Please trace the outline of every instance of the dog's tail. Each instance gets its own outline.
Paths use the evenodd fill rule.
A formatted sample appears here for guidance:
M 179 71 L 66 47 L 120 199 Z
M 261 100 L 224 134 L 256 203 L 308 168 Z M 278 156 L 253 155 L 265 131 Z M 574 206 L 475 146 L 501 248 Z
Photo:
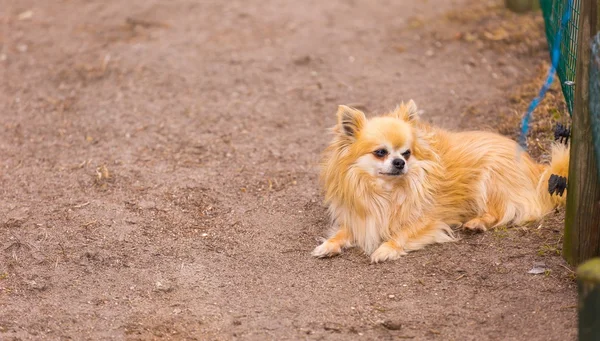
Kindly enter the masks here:
M 566 182 L 568 178 L 569 162 L 569 155 L 570 153 L 569 146 L 559 143 L 554 143 L 552 146 L 552 158 L 550 164 L 546 165 L 538 186 L 538 192 L 542 198 L 546 198 L 553 208 L 559 206 L 564 206 L 566 203 Z

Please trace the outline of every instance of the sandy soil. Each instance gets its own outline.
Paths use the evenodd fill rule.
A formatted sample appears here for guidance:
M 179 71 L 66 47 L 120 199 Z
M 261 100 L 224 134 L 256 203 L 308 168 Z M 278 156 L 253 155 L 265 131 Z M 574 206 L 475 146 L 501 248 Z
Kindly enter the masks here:
M 393 262 L 373 266 L 357 249 L 328 260 L 312 259 L 310 253 L 326 230 L 328 221 L 317 183 L 317 159 L 329 139 L 325 129 L 334 124 L 337 104 L 351 104 L 379 114 L 402 100 L 414 99 L 432 122 L 450 129 L 495 129 L 499 112 L 510 106 L 510 92 L 533 76 L 545 55 L 544 46 L 533 46 L 533 51 L 504 53 L 461 39 L 462 24 L 448 19 L 447 13 L 466 10 L 474 5 L 467 0 L 411 1 L 324 1 L 60 0 L 54 1 L 2 0 L 0 16 L 0 340 L 401 340 L 570 340 L 576 336 L 576 290 L 571 271 L 560 256 L 562 213 L 535 225 L 463 236 L 458 243 L 430 247 Z M 543 262 L 549 271 L 540 275 L 527 274 L 536 262 Z

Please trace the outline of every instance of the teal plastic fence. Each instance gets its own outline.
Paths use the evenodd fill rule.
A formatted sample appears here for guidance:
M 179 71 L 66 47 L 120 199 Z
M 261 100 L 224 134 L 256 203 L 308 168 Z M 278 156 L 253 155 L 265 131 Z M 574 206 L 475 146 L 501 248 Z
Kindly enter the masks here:
M 571 18 L 567 24 L 563 29 L 562 38 L 560 42 L 560 57 L 557 69 L 557 73 L 559 77 L 569 113 L 572 113 L 574 96 L 574 90 L 577 85 L 575 81 L 576 64 L 577 56 L 577 37 L 579 17 L 581 5 L 581 0 L 539 0 L 545 21 L 545 28 L 547 39 L 549 45 L 550 53 L 553 51 L 555 38 L 561 24 L 561 19 L 565 10 L 571 10 Z

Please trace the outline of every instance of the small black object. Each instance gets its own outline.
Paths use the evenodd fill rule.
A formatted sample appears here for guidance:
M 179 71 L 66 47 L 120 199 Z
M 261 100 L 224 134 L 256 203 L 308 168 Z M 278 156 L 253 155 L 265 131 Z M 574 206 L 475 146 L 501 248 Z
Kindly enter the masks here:
M 552 174 L 549 179 L 548 182 L 548 191 L 549 191 L 551 195 L 556 194 L 560 196 L 562 196 L 564 193 L 567 187 L 567 178 L 565 177 L 559 176 L 555 174 Z
M 570 129 L 566 126 L 561 125 L 563 124 L 558 124 L 555 126 L 554 135 L 555 141 L 558 141 L 567 145 L 570 135 Z

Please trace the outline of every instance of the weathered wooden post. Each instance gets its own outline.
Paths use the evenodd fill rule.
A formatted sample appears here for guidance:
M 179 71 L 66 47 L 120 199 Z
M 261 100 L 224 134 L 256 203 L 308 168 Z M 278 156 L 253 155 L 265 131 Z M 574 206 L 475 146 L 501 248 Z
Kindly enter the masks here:
M 600 336 L 600 258 L 589 259 L 600 255 L 600 190 L 599 173 L 596 161 L 598 155 L 594 149 L 594 139 L 598 140 L 598 131 L 594 137 L 593 129 L 600 128 L 598 118 L 600 96 L 599 85 L 600 66 L 597 59 L 600 41 L 597 37 L 600 27 L 600 0 L 582 0 L 579 14 L 575 96 L 574 103 L 568 186 L 567 211 L 563 252 L 565 259 L 574 266 L 588 260 L 577 269 L 579 296 L 578 310 L 579 318 L 579 341 L 599 340 Z
M 579 341 L 591 341 L 600 339 L 600 258 L 595 258 L 582 264 L 577 270 L 579 297 L 578 311 L 579 315 Z
M 586 260 L 600 255 L 600 184 L 593 144 L 591 115 L 590 110 L 590 73 L 591 41 L 600 28 L 600 21 L 599 16 L 600 0 L 580 0 L 577 53 L 574 106 L 572 117 L 570 160 L 568 183 L 567 207 L 564 236 L 563 255 L 568 262 L 573 265 L 578 265 Z

